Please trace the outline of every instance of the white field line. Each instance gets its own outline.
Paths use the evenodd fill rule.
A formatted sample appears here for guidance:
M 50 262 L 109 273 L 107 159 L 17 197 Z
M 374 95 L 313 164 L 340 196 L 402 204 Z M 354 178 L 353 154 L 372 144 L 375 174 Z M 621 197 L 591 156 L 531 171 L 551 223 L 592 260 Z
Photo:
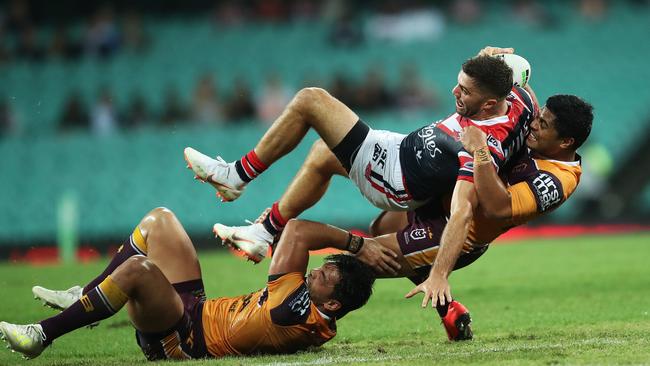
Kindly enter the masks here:
M 525 344 L 518 346 L 490 347 L 468 351 L 454 352 L 456 351 L 436 352 L 436 356 L 444 356 L 463 355 L 468 356 L 473 354 L 511 352 L 550 349 L 560 349 L 573 346 L 596 345 L 614 345 L 627 343 L 624 341 L 611 338 L 594 338 L 577 341 L 559 343 L 553 344 Z M 403 356 L 397 355 L 391 355 L 372 357 L 323 357 L 315 359 L 311 361 L 283 362 L 276 362 L 267 364 L 273 366 L 290 366 L 313 365 L 324 365 L 344 363 L 357 363 L 378 362 L 407 360 L 426 359 L 431 357 L 431 353 L 418 353 Z

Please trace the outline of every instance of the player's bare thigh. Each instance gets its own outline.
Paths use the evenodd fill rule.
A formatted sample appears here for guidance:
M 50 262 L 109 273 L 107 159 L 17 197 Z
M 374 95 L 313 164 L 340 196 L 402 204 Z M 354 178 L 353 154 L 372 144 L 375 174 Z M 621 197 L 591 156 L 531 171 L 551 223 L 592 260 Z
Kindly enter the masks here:
M 320 88 L 304 88 L 296 96 L 295 101 L 300 104 L 308 106 L 307 110 L 312 124 L 317 130 L 320 136 L 327 144 L 331 149 L 339 144 L 356 123 L 359 119 L 356 113 L 325 90 Z
M 172 211 L 165 208 L 160 207 L 152 210 L 143 218 L 139 225 L 142 234 L 147 244 L 148 252 L 147 256 L 164 274 L 171 284 L 178 283 L 201 278 L 201 272 L 199 263 L 195 249 L 189 237 L 181 224 Z
M 150 258 L 138 255 L 126 259 L 111 275 L 112 280 L 128 295 L 127 310 L 133 324 L 138 330 L 149 333 L 164 331 L 174 326 L 181 317 L 184 311 L 182 300 L 161 270 Z
M 390 233 L 395 233 L 406 226 L 408 222 L 407 212 L 403 211 L 382 211 L 371 223 L 369 227 L 369 231 L 372 236 L 377 236 L 384 235 Z
M 396 260 L 400 265 L 401 267 L 397 274 L 393 276 L 387 275 L 382 275 L 378 277 L 389 277 L 393 278 L 404 277 L 409 277 L 415 274 L 410 265 L 402 253 L 398 242 L 396 233 L 394 232 L 392 233 L 383 235 L 373 238 L 380 244 L 384 247 L 389 249 L 398 255 L 397 256 Z

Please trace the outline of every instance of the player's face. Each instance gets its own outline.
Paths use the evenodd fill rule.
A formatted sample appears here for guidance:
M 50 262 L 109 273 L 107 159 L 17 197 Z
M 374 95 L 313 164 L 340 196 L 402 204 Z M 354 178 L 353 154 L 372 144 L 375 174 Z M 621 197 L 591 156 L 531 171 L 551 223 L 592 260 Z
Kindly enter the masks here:
M 529 148 L 546 157 L 553 157 L 557 152 L 561 150 L 561 146 L 563 140 L 559 138 L 558 133 L 555 127 L 556 116 L 547 109 L 543 108 L 539 116 L 530 124 L 530 132 L 526 140 L 526 143 Z
M 454 95 L 456 102 L 456 112 L 463 117 L 472 118 L 478 114 L 487 98 L 481 92 L 479 88 L 475 85 L 474 80 L 461 70 L 458 75 L 457 84 L 452 90 L 452 94 Z
M 322 266 L 311 270 L 307 278 L 307 284 L 310 294 L 310 296 L 313 302 L 318 305 L 324 303 L 330 299 L 336 285 L 340 279 L 340 274 L 336 266 L 330 263 L 327 263 Z

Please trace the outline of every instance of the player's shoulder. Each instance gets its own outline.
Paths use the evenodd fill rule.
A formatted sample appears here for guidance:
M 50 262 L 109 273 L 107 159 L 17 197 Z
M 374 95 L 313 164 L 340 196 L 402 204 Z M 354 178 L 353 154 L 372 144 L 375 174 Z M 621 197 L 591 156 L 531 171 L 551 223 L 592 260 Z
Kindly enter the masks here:
M 510 101 L 514 103 L 519 103 L 531 112 L 535 112 L 536 108 L 534 100 L 530 94 L 525 89 L 518 86 L 513 86 L 510 93 L 507 98 Z
M 275 298 L 271 302 L 273 306 L 269 309 L 271 319 L 274 324 L 284 326 L 288 326 L 300 324 L 305 322 L 311 313 L 311 300 L 308 288 L 301 273 L 290 273 L 286 274 L 269 276 L 268 289 L 269 295 Z

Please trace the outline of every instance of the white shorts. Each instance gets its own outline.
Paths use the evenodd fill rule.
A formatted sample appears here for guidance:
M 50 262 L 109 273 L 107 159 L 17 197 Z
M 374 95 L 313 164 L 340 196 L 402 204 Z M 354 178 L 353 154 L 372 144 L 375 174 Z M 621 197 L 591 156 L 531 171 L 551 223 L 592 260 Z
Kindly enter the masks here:
M 363 196 L 375 206 L 383 210 L 394 211 L 407 211 L 422 206 L 426 201 L 414 201 L 408 192 L 406 191 L 400 163 L 400 143 L 406 135 L 388 131 L 371 129 L 360 147 L 349 172 L 349 177 L 359 189 Z

